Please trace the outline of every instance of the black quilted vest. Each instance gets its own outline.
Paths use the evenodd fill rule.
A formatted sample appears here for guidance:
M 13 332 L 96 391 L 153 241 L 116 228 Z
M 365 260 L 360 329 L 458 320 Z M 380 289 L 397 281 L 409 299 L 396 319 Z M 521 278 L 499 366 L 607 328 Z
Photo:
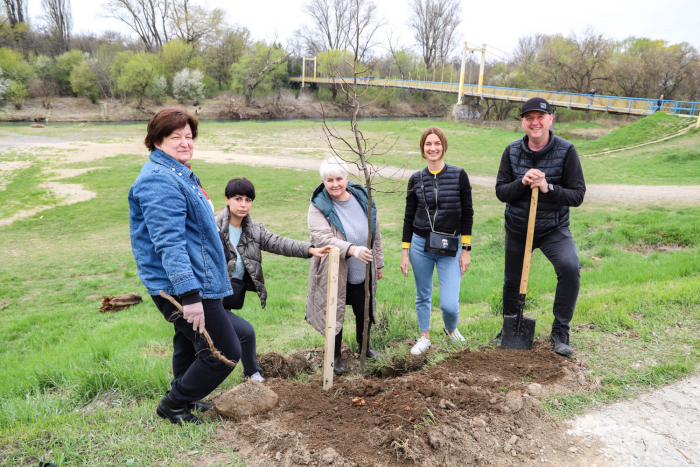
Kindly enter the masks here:
M 567 153 L 572 146 L 570 142 L 556 136 L 550 130 L 550 141 L 544 148 L 536 152 L 531 151 L 524 139 L 518 140 L 510 144 L 508 148 L 511 169 L 514 179 L 521 179 L 529 169 L 534 168 L 538 169 L 545 173 L 546 180 L 553 185 L 561 186 L 565 158 Z M 569 206 L 559 206 L 551 197 L 539 192 L 535 229 L 535 236 L 545 235 L 552 230 L 569 225 Z M 531 199 L 531 191 L 527 190 L 522 196 L 506 205 L 505 212 L 506 227 L 513 233 L 526 235 Z
M 426 200 L 435 231 L 451 235 L 459 235 L 461 227 L 461 216 L 462 212 L 459 179 L 462 168 L 445 164 L 444 169 L 437 174 L 431 174 L 427 167 L 421 171 L 414 174 L 415 187 L 418 203 L 413 225 L 414 229 L 418 234 L 427 233 L 432 229 L 425 206 Z M 436 217 L 436 186 L 437 188 L 437 205 L 438 209 Z

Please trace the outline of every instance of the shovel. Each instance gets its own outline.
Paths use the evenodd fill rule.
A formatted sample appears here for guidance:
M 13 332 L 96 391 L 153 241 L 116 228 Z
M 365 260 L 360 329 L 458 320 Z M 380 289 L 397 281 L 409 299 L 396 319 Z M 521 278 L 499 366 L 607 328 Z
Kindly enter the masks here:
M 531 350 L 533 346 L 536 319 L 523 316 L 528 283 L 536 214 L 538 200 L 539 188 L 535 186 L 532 190 L 531 203 L 529 216 L 525 250 L 518 303 L 518 312 L 516 316 L 505 316 L 504 319 L 501 342 L 501 348 L 508 349 Z

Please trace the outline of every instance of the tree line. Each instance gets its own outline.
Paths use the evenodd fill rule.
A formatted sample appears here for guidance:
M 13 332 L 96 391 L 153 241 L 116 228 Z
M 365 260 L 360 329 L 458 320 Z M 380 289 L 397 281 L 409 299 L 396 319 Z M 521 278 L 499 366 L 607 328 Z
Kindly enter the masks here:
M 145 99 L 195 102 L 227 90 L 244 95 L 248 103 L 255 95 L 276 94 L 289 85 L 288 77 L 301 75 L 302 57 L 317 56 L 320 76 L 349 73 L 347 61 L 356 54 L 363 65 L 373 64 L 373 76 L 448 82 L 458 82 L 461 59 L 461 8 L 459 0 L 405 0 L 411 15 L 403 36 L 390 29 L 373 0 L 307 0 L 302 6 L 309 21 L 285 41 L 255 39 L 248 28 L 230 22 L 224 10 L 209 8 L 192 0 L 105 0 L 102 15 L 117 20 L 130 31 L 130 35 L 114 31 L 74 34 L 70 0 L 40 0 L 43 14 L 31 21 L 27 14 L 27 0 L 2 0 L 3 21 L 0 27 L 0 96 L 19 108 L 29 95 L 40 100 L 47 109 L 56 96 L 83 96 L 96 103 L 98 99 L 120 100 L 140 107 Z M 484 83 L 496 86 L 653 98 L 663 95 L 668 99 L 700 101 L 700 56 L 697 49 L 688 43 L 675 44 L 634 36 L 619 42 L 588 27 L 577 33 L 548 35 L 542 34 L 522 37 L 514 51 L 506 52 L 488 46 Z M 491 118 L 507 118 L 514 110 L 514 104 L 503 101 L 487 102 L 487 112 Z M 466 82 L 476 82 L 479 57 L 469 53 Z M 406 90 L 400 97 L 415 100 L 441 98 L 424 93 Z M 359 41 L 351 34 L 358 25 Z

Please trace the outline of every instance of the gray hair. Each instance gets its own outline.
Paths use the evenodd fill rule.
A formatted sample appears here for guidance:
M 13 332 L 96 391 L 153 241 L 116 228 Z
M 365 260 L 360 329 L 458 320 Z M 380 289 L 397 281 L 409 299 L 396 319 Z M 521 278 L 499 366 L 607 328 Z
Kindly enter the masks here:
M 322 181 L 323 180 L 330 176 L 341 176 L 348 177 L 349 172 L 346 164 L 344 160 L 339 157 L 334 155 L 327 159 L 322 162 L 319 170 Z

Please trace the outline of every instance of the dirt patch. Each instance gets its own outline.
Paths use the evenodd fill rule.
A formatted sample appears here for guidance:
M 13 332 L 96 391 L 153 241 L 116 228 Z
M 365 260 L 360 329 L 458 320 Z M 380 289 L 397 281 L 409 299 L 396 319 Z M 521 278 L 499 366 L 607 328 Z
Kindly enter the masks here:
M 531 352 L 484 348 L 474 351 L 465 350 L 451 355 L 436 365 L 395 378 L 338 376 L 331 391 L 323 391 L 319 375 L 312 376 L 309 383 L 295 382 L 280 378 L 270 378 L 264 383 L 279 396 L 279 405 L 266 414 L 246 419 L 237 423 L 225 422 L 217 432 L 222 441 L 248 459 L 248 465 L 339 465 L 343 466 L 392 465 L 542 465 L 541 458 L 556 459 L 555 449 L 566 461 L 556 465 L 586 465 L 568 461 L 576 455 L 568 449 L 570 441 L 556 434 L 561 432 L 559 425 L 544 413 L 538 397 L 556 390 L 579 390 L 589 387 L 585 376 L 586 366 L 554 354 L 548 345 L 539 342 Z M 265 359 L 276 359 L 276 367 L 284 368 L 286 359 L 279 355 L 266 354 Z M 299 356 L 311 363 L 317 358 L 315 350 Z
M 690 248 L 690 247 L 677 244 L 636 244 L 624 248 L 624 250 L 630 252 L 639 253 L 646 256 L 647 255 L 659 252 L 664 253 L 674 251 L 679 251 Z

